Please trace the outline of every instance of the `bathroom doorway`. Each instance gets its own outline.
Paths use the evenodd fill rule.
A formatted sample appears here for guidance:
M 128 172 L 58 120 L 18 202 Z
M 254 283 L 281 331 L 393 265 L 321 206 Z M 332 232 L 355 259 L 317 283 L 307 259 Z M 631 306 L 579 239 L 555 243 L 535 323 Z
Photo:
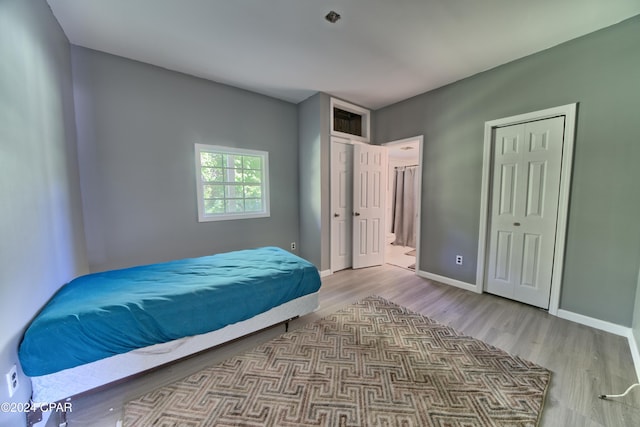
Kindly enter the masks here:
M 389 168 L 387 187 L 385 260 L 388 264 L 415 271 L 419 271 L 420 201 L 422 177 L 422 153 L 423 135 L 382 144 L 388 148 Z

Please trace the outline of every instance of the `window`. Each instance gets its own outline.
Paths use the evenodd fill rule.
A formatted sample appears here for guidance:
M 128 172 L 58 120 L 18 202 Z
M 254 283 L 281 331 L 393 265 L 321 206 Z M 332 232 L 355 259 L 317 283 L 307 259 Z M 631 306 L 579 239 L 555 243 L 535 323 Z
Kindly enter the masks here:
M 270 216 L 268 174 L 268 152 L 209 145 L 195 144 L 195 153 L 198 202 L 198 218 L 199 222 L 210 221 L 266 217 Z

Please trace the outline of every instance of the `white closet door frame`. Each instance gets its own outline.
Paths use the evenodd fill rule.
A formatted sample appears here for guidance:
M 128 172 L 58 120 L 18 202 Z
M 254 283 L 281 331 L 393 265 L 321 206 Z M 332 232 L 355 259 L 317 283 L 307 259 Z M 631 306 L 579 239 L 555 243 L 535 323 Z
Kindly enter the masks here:
M 485 286 L 485 271 L 487 259 L 487 243 L 488 235 L 490 194 L 492 159 L 492 136 L 494 128 L 560 116 L 565 116 L 564 139 L 560 180 L 560 189 L 558 209 L 558 217 L 555 240 L 554 262 L 551 281 L 551 291 L 549 309 L 549 313 L 553 315 L 558 314 L 563 272 L 569 197 L 575 135 L 577 104 L 573 103 L 543 110 L 485 122 L 482 177 L 481 186 L 481 202 L 476 282 L 476 292 L 482 293 Z

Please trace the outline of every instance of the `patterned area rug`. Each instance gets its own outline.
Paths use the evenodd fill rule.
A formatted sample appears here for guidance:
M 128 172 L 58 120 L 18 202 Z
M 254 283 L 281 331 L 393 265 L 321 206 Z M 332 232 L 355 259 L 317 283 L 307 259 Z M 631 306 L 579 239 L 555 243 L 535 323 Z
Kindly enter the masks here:
M 450 328 L 379 297 L 372 296 L 320 320 L 261 345 L 253 350 L 154 391 L 126 404 L 124 426 L 383 426 L 537 426 L 550 378 L 548 370 L 475 339 L 463 335 Z

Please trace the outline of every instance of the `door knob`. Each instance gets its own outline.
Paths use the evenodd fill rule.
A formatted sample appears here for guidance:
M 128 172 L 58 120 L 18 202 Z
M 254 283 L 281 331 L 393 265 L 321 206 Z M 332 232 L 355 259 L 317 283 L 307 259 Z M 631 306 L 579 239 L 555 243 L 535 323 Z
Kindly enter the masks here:
M 337 213 L 334 213 L 333 215 L 334 217 L 338 217 L 341 216 Z
M 515 226 L 519 226 L 522 225 L 518 222 L 514 222 L 513 226 L 514 225 Z
M 354 214 L 352 215 L 356 216 L 360 216 L 360 213 L 358 212 L 354 212 Z

